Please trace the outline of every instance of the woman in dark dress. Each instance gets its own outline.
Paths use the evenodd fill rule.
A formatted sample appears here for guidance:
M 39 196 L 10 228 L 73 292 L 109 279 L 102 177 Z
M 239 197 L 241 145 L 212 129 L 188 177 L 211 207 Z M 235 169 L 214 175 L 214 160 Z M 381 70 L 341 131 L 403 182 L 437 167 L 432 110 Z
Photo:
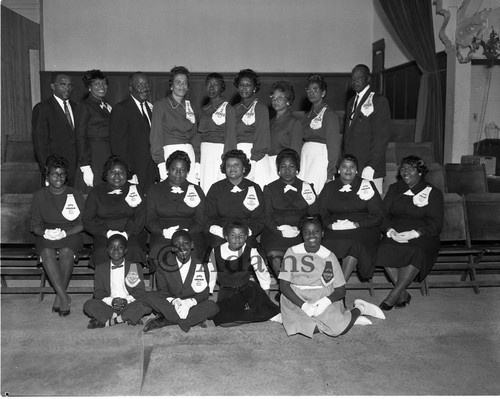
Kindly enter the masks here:
M 82 193 L 78 190 L 65 184 L 67 175 L 68 163 L 66 159 L 56 155 L 48 156 L 45 166 L 45 177 L 48 185 L 34 194 L 31 209 L 31 229 L 35 236 L 36 252 L 41 258 L 44 269 L 56 293 L 56 297 L 52 308 L 52 312 L 57 312 L 61 316 L 66 316 L 70 314 L 70 308 L 71 300 L 67 292 L 67 288 L 72 274 L 75 260 L 83 247 L 83 228 L 81 216 L 85 201 Z
M 102 167 L 111 154 L 109 138 L 109 124 L 112 107 L 104 100 L 108 89 L 108 80 L 100 70 L 91 70 L 86 72 L 82 79 L 89 92 L 89 96 L 77 105 L 75 112 L 75 131 L 77 146 L 78 159 L 85 184 L 89 187 L 93 187 L 99 183 L 102 172 Z
M 317 213 L 317 197 L 311 185 L 299 179 L 297 175 L 300 170 L 300 155 L 294 150 L 286 147 L 277 155 L 276 163 L 279 179 L 265 186 L 264 195 L 266 214 L 266 224 L 261 237 L 261 245 L 266 252 L 268 261 L 276 277 L 279 273 L 283 256 L 287 249 L 302 242 L 299 227 L 300 218 L 305 215 L 312 215 Z
M 425 176 L 428 170 L 423 161 L 418 156 L 410 155 L 402 160 L 399 171 L 402 179 L 391 185 L 383 201 L 384 217 L 383 230 L 385 234 L 379 246 L 375 265 L 384 267 L 395 286 L 379 307 L 383 310 L 389 310 L 394 307 L 401 308 L 410 303 L 411 295 L 405 290 L 415 278 L 419 281 L 423 281 L 432 268 L 438 255 L 440 244 L 440 234 L 443 222 L 443 196 L 440 190 L 425 181 Z
M 166 180 L 151 187 L 146 198 L 147 207 L 146 226 L 151 234 L 149 257 L 157 267 L 159 251 L 171 243 L 171 239 L 174 232 L 181 229 L 188 231 L 194 243 L 194 255 L 197 259 L 201 259 L 205 256 L 206 250 L 202 231 L 205 226 L 205 196 L 201 188 L 187 180 L 191 165 L 189 155 L 183 151 L 175 151 L 167 158 L 166 165 L 168 176 Z
M 83 223 L 85 230 L 93 236 L 93 250 L 91 258 L 93 266 L 108 261 L 109 257 L 107 251 L 107 238 L 116 233 L 120 233 L 128 239 L 128 250 L 125 257 L 127 261 L 145 264 L 146 259 L 145 250 L 147 235 L 144 229 L 146 217 L 146 206 L 145 199 L 137 185 L 128 182 L 132 177 L 132 173 L 125 161 L 117 156 L 111 156 L 104 165 L 102 177 L 103 182 L 92 189 L 88 195 L 83 214 Z
M 375 258 L 380 237 L 380 226 L 383 219 L 382 200 L 376 188 L 372 182 L 361 179 L 358 175 L 358 162 L 356 157 L 350 154 L 345 154 L 341 159 L 339 170 L 339 178 L 326 184 L 319 197 L 318 204 L 320 214 L 324 222 L 325 233 L 323 245 L 335 254 L 339 259 L 343 259 L 342 266 L 344 277 L 347 282 L 356 265 L 361 280 L 370 279 L 373 275 Z

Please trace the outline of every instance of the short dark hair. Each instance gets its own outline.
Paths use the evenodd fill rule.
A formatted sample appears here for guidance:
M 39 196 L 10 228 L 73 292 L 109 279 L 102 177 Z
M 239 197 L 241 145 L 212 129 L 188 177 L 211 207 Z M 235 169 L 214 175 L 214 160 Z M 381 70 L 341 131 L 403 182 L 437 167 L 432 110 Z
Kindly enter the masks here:
M 321 91 L 327 91 L 327 84 L 323 77 L 321 75 L 312 73 L 314 74 L 310 74 L 307 78 L 306 89 L 310 84 L 317 83 L 319 86 Z
M 321 215 L 317 214 L 311 216 L 307 215 L 302 216 L 299 223 L 300 230 L 302 230 L 303 226 L 308 223 L 312 223 L 317 225 L 321 227 L 322 231 L 323 229 L 323 221 Z
M 257 73 L 251 69 L 243 69 L 239 71 L 234 80 L 234 85 L 237 89 L 242 78 L 247 78 L 251 80 L 252 80 L 255 87 L 255 92 L 257 92 L 260 90 L 261 86 L 259 77 Z
M 226 153 L 222 155 L 222 162 L 220 168 L 221 172 L 226 175 L 226 163 L 228 159 L 233 158 L 239 159 L 242 162 L 244 170 L 243 174 L 245 178 L 250 172 L 251 170 L 251 164 L 248 158 L 242 150 L 236 149 L 233 150 L 227 151 Z
M 361 70 L 366 76 L 370 77 L 371 73 L 370 74 L 370 70 L 368 66 L 364 64 L 358 64 L 353 68 L 351 73 L 352 73 L 356 70 Z
M 130 87 L 132 85 L 133 81 L 136 76 L 140 76 L 141 75 L 146 77 L 148 76 L 144 73 L 140 71 L 138 71 L 129 75 L 128 82 Z
M 109 85 L 109 81 L 107 77 L 99 70 L 97 69 L 92 69 L 94 70 L 89 70 L 85 72 L 84 77 L 83 75 L 82 80 L 84 84 L 87 89 L 91 86 L 92 81 L 99 79 L 100 80 L 105 80 L 107 85 Z
M 121 234 L 116 233 L 112 235 L 107 239 L 107 246 L 109 246 L 113 240 L 119 240 L 123 246 L 127 247 L 128 242 L 126 238 Z
M 276 163 L 277 171 L 279 174 L 280 166 L 280 165 L 283 159 L 288 158 L 292 159 L 297 167 L 297 171 L 300 171 L 300 155 L 294 149 L 288 148 L 283 148 L 278 154 L 276 158 Z
M 339 161 L 339 167 L 341 163 L 346 160 L 349 161 L 353 162 L 356 166 L 357 169 L 359 166 L 358 160 L 357 157 L 352 154 L 347 153 L 342 155 Z
M 186 238 L 191 242 L 193 242 L 192 238 L 188 231 L 183 229 L 181 229 L 174 232 L 171 238 L 171 242 L 173 242 L 174 239 L 181 236 Z
M 428 172 L 428 169 L 423 160 L 419 157 L 415 155 L 410 155 L 408 156 L 403 158 L 400 163 L 400 168 L 405 163 L 411 166 L 416 168 L 419 173 L 420 173 L 424 178 Z
M 103 181 L 107 181 L 107 175 L 112 168 L 113 168 L 117 165 L 121 165 L 124 167 L 127 174 L 127 180 L 131 179 L 133 174 L 128 165 L 121 157 L 116 155 L 111 155 L 107 160 L 104 165 L 102 173 L 102 179 Z
M 172 87 L 174 82 L 175 76 L 181 74 L 186 75 L 188 83 L 188 88 L 189 86 L 189 71 L 186 67 L 182 66 L 175 66 L 170 70 L 169 87 Z
M 179 150 L 177 150 L 170 154 L 166 161 L 166 169 L 168 170 L 174 161 L 183 161 L 186 163 L 188 174 L 190 170 L 191 161 L 187 153 L 183 151 Z
M 206 77 L 205 81 L 205 84 L 207 84 L 210 79 L 215 79 L 219 82 L 221 89 L 221 93 L 225 91 L 225 83 L 224 78 L 221 74 L 217 73 L 211 73 Z
M 51 169 L 56 169 L 60 168 L 65 170 L 67 173 L 69 164 L 67 160 L 67 159 L 62 156 L 55 154 L 54 155 L 50 155 L 47 159 L 45 163 L 44 170 L 44 177 L 47 178 L 49 173 Z
M 223 231 L 224 231 L 224 235 L 228 235 L 230 230 L 234 228 L 240 228 L 246 231 L 247 237 L 249 234 L 249 229 L 248 222 L 244 220 L 240 219 L 232 219 L 234 220 L 229 220 L 225 225 Z
M 286 81 L 278 81 L 274 83 L 273 84 L 271 88 L 271 96 L 275 90 L 279 90 L 283 92 L 289 103 L 290 104 L 292 104 L 295 98 L 295 96 L 293 86 L 290 82 Z

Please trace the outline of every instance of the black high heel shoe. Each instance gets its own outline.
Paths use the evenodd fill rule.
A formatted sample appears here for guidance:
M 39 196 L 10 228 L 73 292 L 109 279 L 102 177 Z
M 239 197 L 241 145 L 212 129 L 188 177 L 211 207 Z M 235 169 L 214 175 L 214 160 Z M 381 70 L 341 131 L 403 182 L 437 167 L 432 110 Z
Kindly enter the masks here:
M 379 306 L 380 309 L 384 311 L 389 311 L 395 307 L 387 304 L 388 303 L 382 302 Z
M 70 314 L 71 300 L 71 299 L 68 295 L 68 299 L 69 307 L 67 310 L 60 310 L 59 308 L 59 316 L 61 317 L 65 317 L 69 315 Z
M 396 304 L 395 307 L 397 309 L 403 308 L 410 304 L 410 302 L 412 298 L 410 294 L 409 293 L 407 299 Z
M 52 313 L 58 313 L 60 312 L 60 308 L 58 307 L 53 306 L 52 309 Z

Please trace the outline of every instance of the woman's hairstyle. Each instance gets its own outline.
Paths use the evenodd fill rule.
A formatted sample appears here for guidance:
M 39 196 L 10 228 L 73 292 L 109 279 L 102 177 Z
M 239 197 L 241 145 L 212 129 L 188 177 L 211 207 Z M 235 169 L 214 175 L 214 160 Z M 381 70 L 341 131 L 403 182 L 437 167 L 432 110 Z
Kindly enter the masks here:
M 353 162 L 356 166 L 357 169 L 359 166 L 357 157 L 352 154 L 348 154 L 348 153 L 342 155 L 339 162 L 339 165 L 341 165 L 343 161 L 349 161 Z
M 188 88 L 189 86 L 189 71 L 186 67 L 182 66 L 174 66 L 170 71 L 169 85 L 170 89 L 173 85 L 173 81 L 174 83 L 175 76 L 181 74 L 186 75 L 188 83 Z
M 221 160 L 222 158 L 222 162 L 220 168 L 220 169 L 223 174 L 226 174 L 226 163 L 228 159 L 232 158 L 236 158 L 240 160 L 242 162 L 244 170 L 243 174 L 245 178 L 251 171 L 251 166 L 250 162 L 245 153 L 241 150 L 235 149 L 236 150 L 231 150 L 222 155 Z
M 133 174 L 128 165 L 122 158 L 116 155 L 111 155 L 107 160 L 104 165 L 102 175 L 102 179 L 103 181 L 107 181 L 107 175 L 115 166 L 119 165 L 123 166 L 127 174 L 127 180 L 131 179 Z
M 428 169 L 423 160 L 419 157 L 415 155 L 410 155 L 406 157 L 404 157 L 401 161 L 400 166 L 401 168 L 403 164 L 407 164 L 411 166 L 416 168 L 419 174 L 420 173 L 424 178 L 428 172 Z
M 221 93 L 225 91 L 225 83 L 224 78 L 221 74 L 217 73 L 209 73 L 211 74 L 207 75 L 205 82 L 205 84 L 208 84 L 208 81 L 211 79 L 215 79 L 218 81 L 221 88 Z
M 87 89 L 90 88 L 92 81 L 99 79 L 100 80 L 105 80 L 107 85 L 109 85 L 109 81 L 107 77 L 99 70 L 97 69 L 92 69 L 94 70 L 89 70 L 83 75 L 82 80 L 84 84 Z
M 249 233 L 249 228 L 248 224 L 245 220 L 237 219 L 233 219 L 235 220 L 230 220 L 225 224 L 224 229 L 224 234 L 225 236 L 229 235 L 229 231 L 234 228 L 239 228 L 245 230 L 247 236 Z
M 286 158 L 288 158 L 292 160 L 295 164 L 297 168 L 297 171 L 300 171 L 300 155 L 294 149 L 288 148 L 283 148 L 278 154 L 276 158 L 276 163 L 277 171 L 279 174 L 280 166 L 281 162 Z
M 306 88 L 307 89 L 311 84 L 316 83 L 318 84 L 321 91 L 327 91 L 327 84 L 323 77 L 321 75 L 317 74 L 310 74 L 307 79 Z
M 234 85 L 237 89 L 241 80 L 241 79 L 246 78 L 251 79 L 253 83 L 255 88 L 255 92 L 259 91 L 261 86 L 259 77 L 257 73 L 251 69 L 244 69 L 239 71 L 234 80 Z
M 323 222 L 321 216 L 318 214 L 316 214 L 311 216 L 307 215 L 302 216 L 299 223 L 300 231 L 304 226 L 304 225 L 308 223 L 312 223 L 318 226 L 323 230 Z
M 67 159 L 59 155 L 50 155 L 47 159 L 45 163 L 44 170 L 44 177 L 47 178 L 50 173 L 51 170 L 60 168 L 63 169 L 67 172 L 68 168 L 68 163 Z
M 271 88 L 271 95 L 273 94 L 275 90 L 279 90 L 283 92 L 284 95 L 287 99 L 289 104 L 292 104 L 295 98 L 294 91 L 293 87 L 291 83 L 287 81 L 278 81 L 274 83 L 273 84 Z
M 175 151 L 167 158 L 166 163 L 166 169 L 168 170 L 174 161 L 182 161 L 186 163 L 187 170 L 188 174 L 190 170 L 191 161 L 187 153 L 183 151 L 179 150 Z

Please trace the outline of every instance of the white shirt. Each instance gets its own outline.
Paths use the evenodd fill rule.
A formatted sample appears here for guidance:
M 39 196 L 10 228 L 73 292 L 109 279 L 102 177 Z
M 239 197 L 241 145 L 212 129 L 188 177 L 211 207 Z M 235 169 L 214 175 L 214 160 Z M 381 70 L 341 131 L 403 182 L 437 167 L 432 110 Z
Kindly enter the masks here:
M 141 104 L 135 97 L 131 95 L 132 98 L 136 104 L 141 114 L 144 115 L 143 113 L 143 109 Z M 146 109 L 146 116 L 149 122 L 150 126 L 151 126 L 151 121 L 148 113 Z M 149 107 L 148 103 L 146 100 L 144 103 L 144 108 Z
M 64 101 L 60 98 L 54 95 L 53 96 L 56 100 L 60 106 L 64 113 L 65 113 L 64 105 Z M 74 122 L 74 118 L 71 105 L 70 106 L 69 100 L 66 100 L 68 109 L 73 123 L 73 127 L 75 125 Z
M 113 266 L 112 262 L 110 261 L 110 296 L 102 299 L 107 305 L 111 306 L 113 298 L 126 298 L 128 303 L 134 302 L 135 298 L 129 294 L 126 288 L 125 283 L 125 260 L 122 264 L 122 266 L 114 269 L 111 266 Z
M 185 281 L 190 268 L 191 262 L 191 257 L 188 262 L 183 264 L 180 260 L 176 258 L 180 273 L 182 282 L 184 283 Z
M 357 93 L 358 98 L 358 102 L 357 107 L 360 105 L 360 102 L 363 97 L 370 88 L 370 85 L 367 85 L 361 92 Z

